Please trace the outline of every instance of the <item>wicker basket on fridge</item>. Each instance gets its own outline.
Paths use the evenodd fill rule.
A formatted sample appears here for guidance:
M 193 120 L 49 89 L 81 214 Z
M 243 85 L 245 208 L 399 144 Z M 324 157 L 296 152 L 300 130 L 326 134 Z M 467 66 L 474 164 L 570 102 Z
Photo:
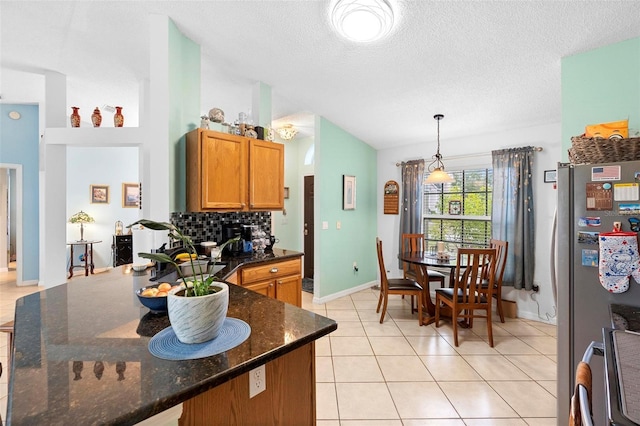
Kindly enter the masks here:
M 640 160 L 640 138 L 611 139 L 595 138 L 588 138 L 577 136 L 571 138 L 572 146 L 568 151 L 570 162 L 574 164 L 592 164 L 616 162 Z

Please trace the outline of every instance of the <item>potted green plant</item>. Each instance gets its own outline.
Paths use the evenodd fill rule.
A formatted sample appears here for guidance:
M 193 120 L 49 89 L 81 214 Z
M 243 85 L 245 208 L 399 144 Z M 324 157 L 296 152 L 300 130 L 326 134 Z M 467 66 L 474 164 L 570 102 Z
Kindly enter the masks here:
M 182 280 L 181 286 L 169 292 L 167 299 L 167 306 L 169 318 L 174 332 L 182 343 L 202 343 L 217 337 L 227 313 L 229 297 L 228 285 L 215 279 L 214 275 L 208 275 L 199 262 L 194 262 L 196 251 L 191 238 L 183 234 L 174 224 L 142 219 L 128 226 L 140 225 L 152 230 L 163 231 L 168 231 L 168 235 L 171 240 L 181 242 L 189 255 L 189 262 L 194 273 L 193 277 L 185 277 L 182 272 L 176 260 L 164 253 L 137 253 L 141 257 L 163 263 L 169 263 L 175 266 Z M 237 238 L 226 241 L 221 247 L 221 251 L 228 244 L 237 241 Z M 213 259 L 214 267 L 217 259 Z

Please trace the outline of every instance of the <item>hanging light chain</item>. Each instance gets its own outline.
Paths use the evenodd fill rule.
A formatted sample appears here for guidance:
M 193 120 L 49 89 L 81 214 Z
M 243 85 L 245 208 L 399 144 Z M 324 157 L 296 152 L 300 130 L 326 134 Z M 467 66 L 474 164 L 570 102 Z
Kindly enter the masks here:
M 436 154 L 431 158 L 435 159 L 429 164 L 428 169 L 430 171 L 437 169 L 444 170 L 444 165 L 441 160 L 442 156 L 440 153 L 440 131 L 439 126 L 440 120 L 444 118 L 444 115 L 440 114 L 435 114 L 434 118 L 437 122 L 437 150 Z

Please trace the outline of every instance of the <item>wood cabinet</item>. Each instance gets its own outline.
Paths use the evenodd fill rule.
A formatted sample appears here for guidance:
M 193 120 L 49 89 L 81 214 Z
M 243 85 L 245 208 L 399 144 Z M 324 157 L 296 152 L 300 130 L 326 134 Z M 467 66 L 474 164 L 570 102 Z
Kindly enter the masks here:
M 294 259 L 289 259 L 275 262 L 244 267 L 240 269 L 237 275 L 238 284 L 246 288 L 272 298 L 300 307 L 302 302 L 301 299 L 302 286 L 301 269 L 301 257 Z
M 283 210 L 284 205 L 284 145 L 277 143 L 238 136 L 209 130 L 196 129 L 186 134 L 186 203 L 188 211 L 211 211 Z
M 316 425 L 315 342 L 311 342 L 265 364 L 266 390 L 253 398 L 249 398 L 249 372 L 244 373 L 230 381 L 226 382 L 184 402 L 181 417 L 178 424 L 182 426 L 193 425 L 218 425 L 223 424 L 246 425 Z

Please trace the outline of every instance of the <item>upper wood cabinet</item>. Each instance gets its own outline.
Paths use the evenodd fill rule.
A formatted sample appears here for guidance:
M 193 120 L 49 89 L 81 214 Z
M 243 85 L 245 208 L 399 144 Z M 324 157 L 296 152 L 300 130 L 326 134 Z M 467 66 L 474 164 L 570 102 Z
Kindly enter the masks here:
M 284 145 L 277 143 L 238 136 L 209 130 L 196 129 L 186 134 L 186 157 L 187 211 L 209 211 L 283 210 L 284 205 Z

